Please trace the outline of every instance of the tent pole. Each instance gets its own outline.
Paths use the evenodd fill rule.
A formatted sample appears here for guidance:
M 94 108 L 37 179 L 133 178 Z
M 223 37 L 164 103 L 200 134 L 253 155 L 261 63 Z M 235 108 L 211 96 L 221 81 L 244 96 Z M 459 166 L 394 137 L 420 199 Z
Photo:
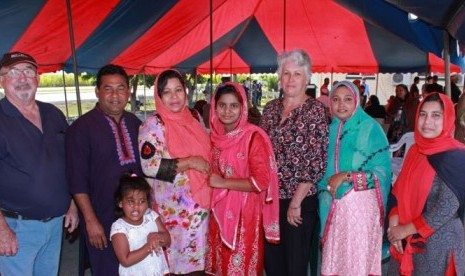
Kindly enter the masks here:
M 426 84 L 426 80 L 427 76 L 431 75 L 431 70 L 429 57 L 429 53 L 427 52 L 426 52 L 426 65 L 425 78 L 425 82 Z
M 68 104 L 67 98 L 66 83 L 64 70 L 62 70 L 62 76 L 64 92 L 65 104 L 66 114 L 66 118 L 69 119 L 69 115 Z
M 210 55 L 210 81 L 209 79 L 210 84 L 210 88 L 212 95 L 213 93 L 213 0 L 210 0 L 210 18 L 209 16 L 210 24 L 210 43 L 209 47 Z
M 445 77 L 445 92 L 447 96 L 451 97 L 451 93 L 450 74 L 450 56 L 449 49 L 450 51 L 449 45 L 449 41 L 450 37 L 447 31 L 445 29 L 444 34 L 444 57 Z
M 331 74 L 330 79 L 331 79 L 330 84 L 332 88 L 333 81 L 333 78 L 334 70 L 332 66 L 331 70 Z
M 70 0 L 66 0 L 67 8 L 68 23 L 69 27 L 70 42 L 72 54 L 73 62 L 73 67 L 75 83 L 76 91 L 76 97 L 78 113 L 78 117 L 82 115 L 81 101 L 80 96 L 79 83 L 77 65 L 76 51 L 75 47 L 74 34 L 72 20 L 71 7 Z
M 230 62 L 230 69 L 231 81 L 234 81 L 232 77 L 233 74 L 232 69 L 232 48 L 230 48 L 230 56 L 229 54 Z
M 376 97 L 378 95 L 378 91 L 379 79 L 379 71 L 376 75 L 376 80 L 375 93 Z
M 147 107 L 146 90 L 146 78 L 145 69 L 143 74 L 143 78 L 144 92 L 143 90 L 144 98 L 144 120 L 146 120 L 147 114 Z
M 286 49 L 286 0 L 284 0 L 283 3 L 284 4 L 283 11 L 283 51 L 287 50 Z
M 198 94 L 197 79 L 197 69 L 195 68 L 193 69 L 194 81 L 194 89 L 193 93 L 195 93 L 195 102 L 199 101 L 198 100 Z

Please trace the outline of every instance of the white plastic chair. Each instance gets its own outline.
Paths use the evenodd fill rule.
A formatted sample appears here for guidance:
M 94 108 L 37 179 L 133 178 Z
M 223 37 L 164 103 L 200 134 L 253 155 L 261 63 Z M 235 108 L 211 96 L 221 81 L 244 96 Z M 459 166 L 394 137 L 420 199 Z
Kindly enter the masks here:
M 403 164 L 404 158 L 406 155 L 411 146 L 415 143 L 414 137 L 414 133 L 412 132 L 408 132 L 403 134 L 403 135 L 397 143 L 393 144 L 390 145 L 391 159 L 393 177 L 392 178 L 392 183 L 394 183 L 401 169 Z M 404 157 L 394 157 L 392 156 L 394 152 L 398 151 L 404 144 L 405 146 Z

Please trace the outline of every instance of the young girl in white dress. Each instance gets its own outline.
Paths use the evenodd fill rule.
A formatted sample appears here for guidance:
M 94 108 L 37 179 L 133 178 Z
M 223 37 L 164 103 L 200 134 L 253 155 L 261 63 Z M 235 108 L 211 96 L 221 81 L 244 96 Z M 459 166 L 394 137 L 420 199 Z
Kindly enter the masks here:
M 110 236 L 115 253 L 120 263 L 119 270 L 119 275 L 141 275 L 160 276 L 169 274 L 168 266 L 162 248 L 170 245 L 171 241 L 170 235 L 161 220 L 158 214 L 150 208 L 151 204 L 150 196 L 151 194 L 151 188 L 144 178 L 133 174 L 122 176 L 118 187 L 115 193 L 116 213 L 121 217 L 112 224 Z

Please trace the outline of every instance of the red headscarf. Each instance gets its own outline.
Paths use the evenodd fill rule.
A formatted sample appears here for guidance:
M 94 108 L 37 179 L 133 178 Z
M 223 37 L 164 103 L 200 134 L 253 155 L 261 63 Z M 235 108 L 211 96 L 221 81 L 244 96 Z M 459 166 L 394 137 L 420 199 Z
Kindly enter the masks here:
M 239 100 L 242 104 L 241 114 L 235 127 L 231 132 L 226 133 L 223 125 L 217 115 L 215 109 L 216 101 L 213 96 L 211 103 L 210 116 L 211 139 L 214 150 L 220 151 L 220 158 L 225 159 L 234 169 L 230 177 L 235 178 L 247 178 L 251 175 L 248 169 L 248 163 L 237 158 L 238 148 L 249 148 L 251 136 L 257 134 L 261 135 L 264 139 L 269 155 L 269 164 L 272 170 L 268 190 L 261 192 L 261 196 L 263 207 L 262 215 L 265 234 L 265 238 L 270 242 L 275 242 L 279 241 L 279 208 L 278 185 L 277 168 L 274 159 L 274 155 L 271 143 L 266 133 L 260 128 L 247 122 L 248 109 L 247 108 L 246 95 L 243 87 L 237 83 L 229 82 L 224 85 L 233 86 L 235 91 L 239 93 Z M 246 210 L 242 210 L 242 203 L 244 192 L 225 189 L 214 189 L 212 199 L 212 208 L 214 216 L 221 230 L 221 236 L 224 243 L 231 248 L 235 248 L 235 236 L 237 229 L 241 212 L 246 214 Z M 218 170 L 213 172 L 221 174 Z M 212 166 L 214 170 L 216 166 Z
M 155 82 L 155 92 L 154 94 L 156 106 L 156 111 L 162 119 L 165 127 L 165 135 L 168 152 L 172 158 L 183 158 L 191 156 L 200 156 L 209 161 L 210 147 L 210 141 L 206 132 L 199 123 L 193 116 L 187 106 L 187 96 L 186 94 L 184 106 L 179 112 L 173 112 L 165 107 L 158 93 L 158 85 L 159 77 L 166 71 L 162 71 L 158 76 Z M 211 200 L 211 189 L 208 183 L 208 175 L 204 174 L 190 168 L 187 172 L 189 178 L 190 192 L 195 202 L 199 204 L 202 208 L 209 209 Z M 170 70 L 177 73 L 180 79 L 183 79 L 181 74 L 174 70 Z
M 428 196 L 429 195 L 436 172 L 429 162 L 427 156 L 454 149 L 465 148 L 465 146 L 453 138 L 455 123 L 455 115 L 454 106 L 450 98 L 441 93 L 433 93 L 438 94 L 444 106 L 443 115 L 443 129 L 440 135 L 435 138 L 424 138 L 415 126 L 414 132 L 415 144 L 411 147 L 407 154 L 401 171 L 392 191 L 397 200 L 397 210 L 399 217 L 399 224 L 407 224 L 421 216 Z M 411 236 L 407 240 L 408 244 L 402 257 L 395 249 L 391 248 L 394 258 L 400 262 L 403 273 L 408 274 L 413 270 L 412 254 L 416 252 L 410 245 Z M 425 101 L 424 99 L 417 108 L 415 124 L 417 127 L 420 110 Z M 430 94 L 426 98 L 432 95 Z

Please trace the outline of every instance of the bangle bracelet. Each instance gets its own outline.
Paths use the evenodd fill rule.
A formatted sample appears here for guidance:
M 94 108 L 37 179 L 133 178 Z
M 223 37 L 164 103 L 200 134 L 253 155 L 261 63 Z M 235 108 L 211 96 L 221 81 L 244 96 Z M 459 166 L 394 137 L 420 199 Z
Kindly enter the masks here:
M 291 209 L 298 209 L 302 207 L 300 206 L 294 207 L 290 206 L 288 207 Z

